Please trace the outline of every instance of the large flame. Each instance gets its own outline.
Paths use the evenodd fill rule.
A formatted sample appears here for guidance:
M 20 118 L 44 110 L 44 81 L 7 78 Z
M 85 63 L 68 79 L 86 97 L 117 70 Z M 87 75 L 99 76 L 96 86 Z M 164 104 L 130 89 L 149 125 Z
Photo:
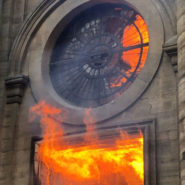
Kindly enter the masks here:
M 66 142 L 63 136 L 63 130 L 61 126 L 62 117 L 66 115 L 67 112 L 49 105 L 43 101 L 31 109 L 32 115 L 36 115 L 40 117 L 40 121 L 42 126 L 43 135 L 43 139 L 38 148 L 37 149 L 36 159 L 39 163 L 39 171 L 38 173 L 41 185 L 143 185 L 144 183 L 143 145 L 143 137 L 142 133 L 132 134 L 129 135 L 127 132 L 121 132 L 119 137 L 116 139 L 112 138 L 103 140 L 99 139 L 97 134 L 94 134 L 96 128 L 93 126 L 94 119 L 91 115 L 91 111 L 89 108 L 85 114 L 84 121 L 87 126 L 87 133 L 82 142 L 77 144 Z

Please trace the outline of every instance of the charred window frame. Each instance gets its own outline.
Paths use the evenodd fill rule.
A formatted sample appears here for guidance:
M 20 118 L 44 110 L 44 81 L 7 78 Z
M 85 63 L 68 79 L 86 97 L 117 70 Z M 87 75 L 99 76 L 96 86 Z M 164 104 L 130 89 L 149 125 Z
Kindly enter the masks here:
M 156 132 L 155 124 L 156 126 L 156 120 L 151 120 L 147 121 L 122 124 L 118 125 L 119 126 L 103 127 L 98 129 L 97 132 L 101 140 L 102 139 L 108 139 L 115 138 L 119 130 L 127 131 L 130 134 L 138 133 L 138 130 L 141 130 L 143 134 L 144 138 L 144 185 L 155 185 L 157 184 L 156 179 Z M 41 185 L 38 178 L 37 174 L 35 172 L 35 165 L 34 167 L 35 161 L 35 157 L 36 147 L 38 143 L 42 142 L 42 137 L 38 136 L 36 136 L 32 138 L 31 152 L 31 167 L 30 172 L 31 170 L 30 181 L 30 185 Z M 66 140 L 69 140 L 73 142 L 78 142 L 83 137 L 85 133 L 81 132 L 82 133 L 69 133 L 64 136 Z

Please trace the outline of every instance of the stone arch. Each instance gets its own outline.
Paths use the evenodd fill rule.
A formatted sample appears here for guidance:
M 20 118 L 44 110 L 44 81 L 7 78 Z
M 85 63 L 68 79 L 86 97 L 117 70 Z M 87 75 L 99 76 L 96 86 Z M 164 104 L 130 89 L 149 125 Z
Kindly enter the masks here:
M 73 11 L 73 15 L 81 9 L 100 3 L 100 0 L 68 0 L 66 1 L 52 1 L 49 3 L 43 2 L 39 7 L 25 23 L 13 47 L 10 60 L 11 60 L 11 70 L 10 74 L 18 74 L 22 73 L 26 75 L 29 75 L 31 83 L 31 87 L 36 100 L 40 100 L 40 94 L 44 95 L 47 101 L 54 102 L 58 105 L 66 107 L 72 113 L 70 117 L 63 121 L 73 124 L 80 124 L 82 121 L 84 113 L 84 109 L 67 104 L 66 102 L 60 99 L 52 89 L 50 82 L 45 80 L 45 76 L 42 75 L 42 70 L 43 61 L 48 59 L 54 44 L 56 38 L 55 38 L 65 22 L 65 17 Z M 117 3 L 127 3 L 132 6 L 133 5 L 143 16 L 148 25 L 151 41 L 148 61 L 144 69 L 132 85 L 126 92 L 114 101 L 103 106 L 93 109 L 92 112 L 98 116 L 96 122 L 100 122 L 108 119 L 124 111 L 136 101 L 143 93 L 153 78 L 159 66 L 162 54 L 162 46 L 164 42 L 164 36 L 163 23 L 159 13 L 152 0 L 143 0 L 143 2 L 136 2 L 135 0 L 131 0 L 128 2 L 124 0 L 116 0 Z M 45 91 L 45 87 L 52 90 Z M 115 0 L 109 0 L 109 2 L 115 2 Z M 106 0 L 102 0 L 101 2 L 107 2 Z M 145 8 L 150 7 L 149 10 Z M 142 5 L 146 4 L 146 7 Z
M 9 73 L 11 75 L 18 74 L 22 72 L 22 69 L 21 69 L 24 58 L 26 54 L 26 50 L 31 40 L 34 36 L 34 34 L 38 29 L 42 23 L 52 12 L 56 10 L 56 8 L 66 1 L 67 0 L 58 1 L 60 0 L 54 0 L 50 1 L 44 0 L 32 13 L 24 22 L 13 44 L 10 52 L 9 63 L 10 64 Z M 158 1 L 152 1 L 153 7 L 154 5 L 159 9 L 158 13 L 162 16 L 162 22 L 164 18 L 167 19 L 168 17 L 170 23 L 167 28 L 165 26 L 164 29 L 173 30 L 171 34 L 175 34 L 174 32 L 174 28 L 172 28 L 175 23 L 173 23 L 175 19 L 173 10 L 170 13 L 170 8 L 165 6 L 169 6 L 167 2 L 163 3 L 162 4 L 160 0 Z M 171 15 L 169 17 L 164 13 L 166 12 Z M 165 11 L 162 10 L 166 9 L 165 10 Z
M 10 63 L 9 71 L 9 75 L 12 76 L 18 74 L 23 73 L 22 68 L 24 61 L 24 57 L 25 57 L 28 46 L 34 36 L 35 33 L 43 22 L 59 5 L 65 1 L 65 0 L 60 1 L 58 0 L 54 0 L 50 1 L 44 0 L 33 12 L 24 22 L 12 46 L 9 59 L 9 65 Z

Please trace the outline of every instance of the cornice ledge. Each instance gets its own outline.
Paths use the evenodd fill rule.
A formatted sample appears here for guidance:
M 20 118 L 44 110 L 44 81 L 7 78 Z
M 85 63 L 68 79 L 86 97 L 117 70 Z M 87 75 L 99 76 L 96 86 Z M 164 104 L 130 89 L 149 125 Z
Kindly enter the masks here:
M 170 61 L 174 71 L 176 73 L 178 72 L 178 68 L 177 57 L 177 35 L 176 35 L 172 37 L 163 45 L 163 50 L 167 53 L 170 58 Z

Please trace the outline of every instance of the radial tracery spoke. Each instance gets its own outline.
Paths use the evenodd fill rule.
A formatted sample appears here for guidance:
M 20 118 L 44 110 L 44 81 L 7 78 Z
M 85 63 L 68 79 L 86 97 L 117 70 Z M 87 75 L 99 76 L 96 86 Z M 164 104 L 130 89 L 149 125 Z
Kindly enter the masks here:
M 149 43 L 142 43 L 144 44 L 139 44 L 131 46 L 125 47 L 122 48 L 121 51 L 128 51 L 140 48 L 149 46 Z

